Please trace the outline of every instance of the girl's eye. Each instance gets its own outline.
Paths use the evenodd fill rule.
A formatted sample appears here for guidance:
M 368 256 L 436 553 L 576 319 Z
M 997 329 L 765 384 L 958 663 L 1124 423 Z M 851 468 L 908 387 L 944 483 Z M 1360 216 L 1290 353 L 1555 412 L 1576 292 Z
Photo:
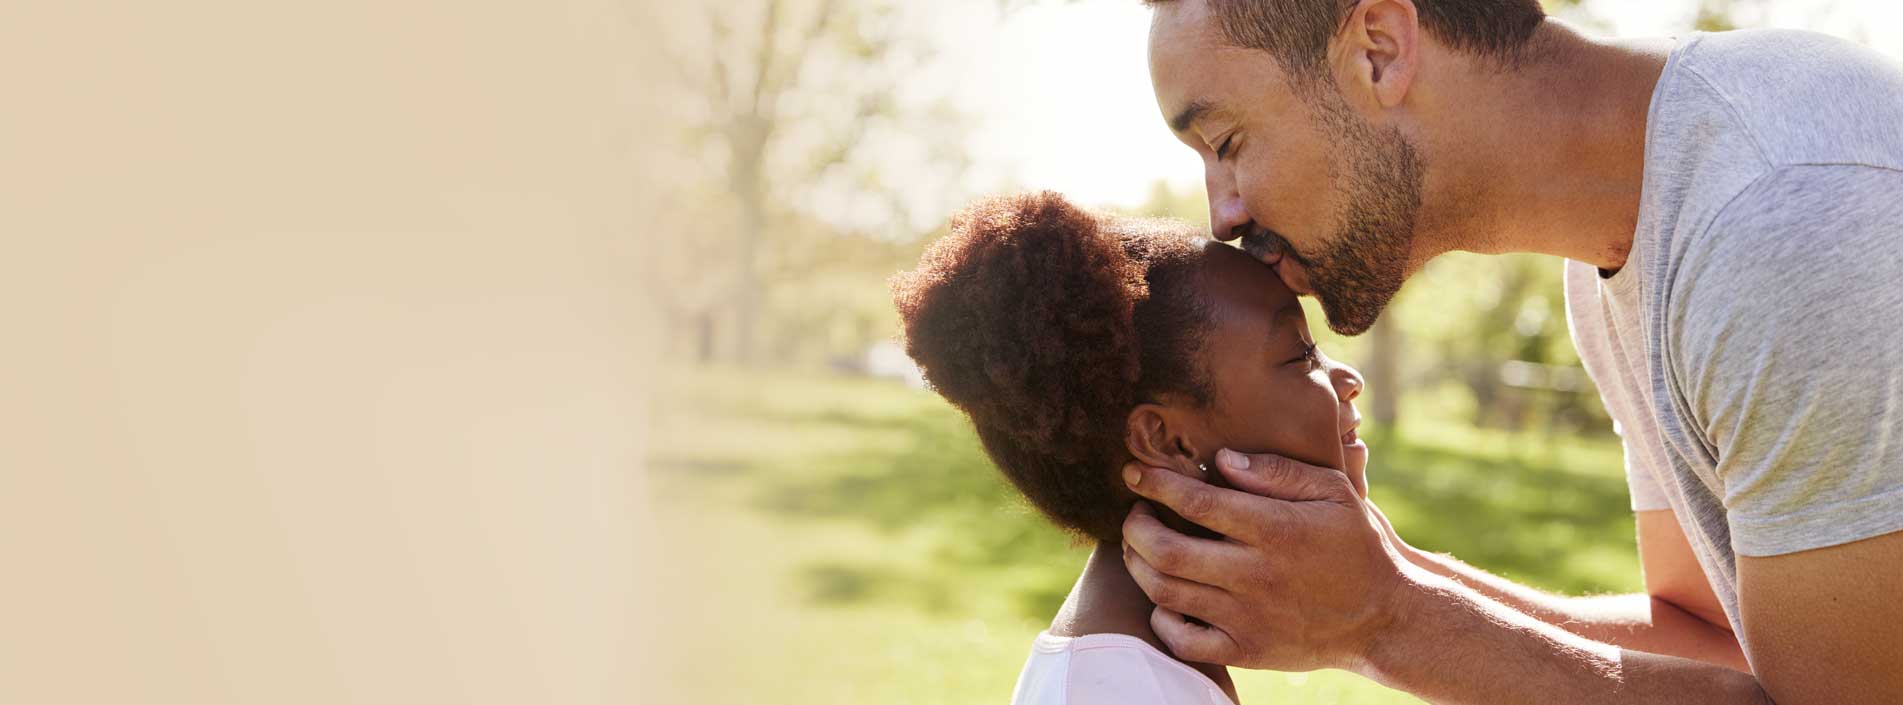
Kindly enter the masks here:
M 1319 358 L 1318 345 L 1311 342 L 1306 344 L 1303 353 L 1303 358 L 1313 367 L 1319 364 Z
M 1226 158 L 1228 151 L 1233 139 L 1233 134 L 1225 137 L 1216 149 L 1216 154 L 1219 160 Z
M 1300 355 L 1297 357 L 1288 361 L 1289 363 L 1306 362 L 1312 365 L 1318 362 L 1318 348 L 1315 344 L 1305 342 Z

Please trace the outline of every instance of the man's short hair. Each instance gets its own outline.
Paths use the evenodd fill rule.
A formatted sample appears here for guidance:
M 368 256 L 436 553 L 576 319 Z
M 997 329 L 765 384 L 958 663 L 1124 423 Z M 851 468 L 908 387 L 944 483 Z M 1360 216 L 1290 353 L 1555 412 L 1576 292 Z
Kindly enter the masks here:
M 1201 0 L 1207 3 L 1227 42 L 1239 47 L 1265 50 L 1275 57 L 1298 86 L 1320 78 L 1329 42 L 1346 21 L 1357 0 Z M 1432 36 L 1458 49 L 1510 63 L 1516 61 L 1545 16 L 1539 0 L 1413 0 L 1423 25 Z M 1144 0 L 1151 6 L 1179 0 Z

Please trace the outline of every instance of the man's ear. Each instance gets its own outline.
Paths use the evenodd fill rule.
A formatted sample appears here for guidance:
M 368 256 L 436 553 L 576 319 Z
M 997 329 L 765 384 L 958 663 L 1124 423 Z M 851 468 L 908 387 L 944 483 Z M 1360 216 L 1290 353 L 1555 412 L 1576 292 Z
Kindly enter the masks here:
M 1156 403 L 1142 403 L 1133 408 L 1127 417 L 1125 442 L 1128 450 L 1137 461 L 1153 467 L 1172 469 L 1192 477 L 1208 480 L 1201 463 L 1202 451 L 1190 437 L 1189 419 L 1183 418 L 1180 410 Z
M 1360 0 L 1352 10 L 1337 41 L 1337 56 L 1335 62 L 1338 83 L 1350 104 L 1365 101 L 1382 109 L 1397 107 L 1404 100 L 1418 71 L 1424 35 L 1413 0 Z

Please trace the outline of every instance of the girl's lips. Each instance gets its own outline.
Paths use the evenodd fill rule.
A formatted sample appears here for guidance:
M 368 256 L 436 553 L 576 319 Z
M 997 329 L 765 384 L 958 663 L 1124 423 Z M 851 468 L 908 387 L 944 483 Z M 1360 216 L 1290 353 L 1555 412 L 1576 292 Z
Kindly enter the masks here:
M 1356 427 L 1351 427 L 1346 433 L 1342 434 L 1341 439 L 1342 445 L 1356 445 L 1359 441 Z

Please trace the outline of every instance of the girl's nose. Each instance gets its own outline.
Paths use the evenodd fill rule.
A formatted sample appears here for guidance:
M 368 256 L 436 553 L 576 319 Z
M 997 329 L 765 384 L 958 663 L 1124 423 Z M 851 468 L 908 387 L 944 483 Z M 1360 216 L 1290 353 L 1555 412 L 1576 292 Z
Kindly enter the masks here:
M 1338 393 L 1342 401 L 1353 401 L 1361 392 L 1365 383 L 1358 371 L 1346 365 L 1338 365 L 1332 376 Z

